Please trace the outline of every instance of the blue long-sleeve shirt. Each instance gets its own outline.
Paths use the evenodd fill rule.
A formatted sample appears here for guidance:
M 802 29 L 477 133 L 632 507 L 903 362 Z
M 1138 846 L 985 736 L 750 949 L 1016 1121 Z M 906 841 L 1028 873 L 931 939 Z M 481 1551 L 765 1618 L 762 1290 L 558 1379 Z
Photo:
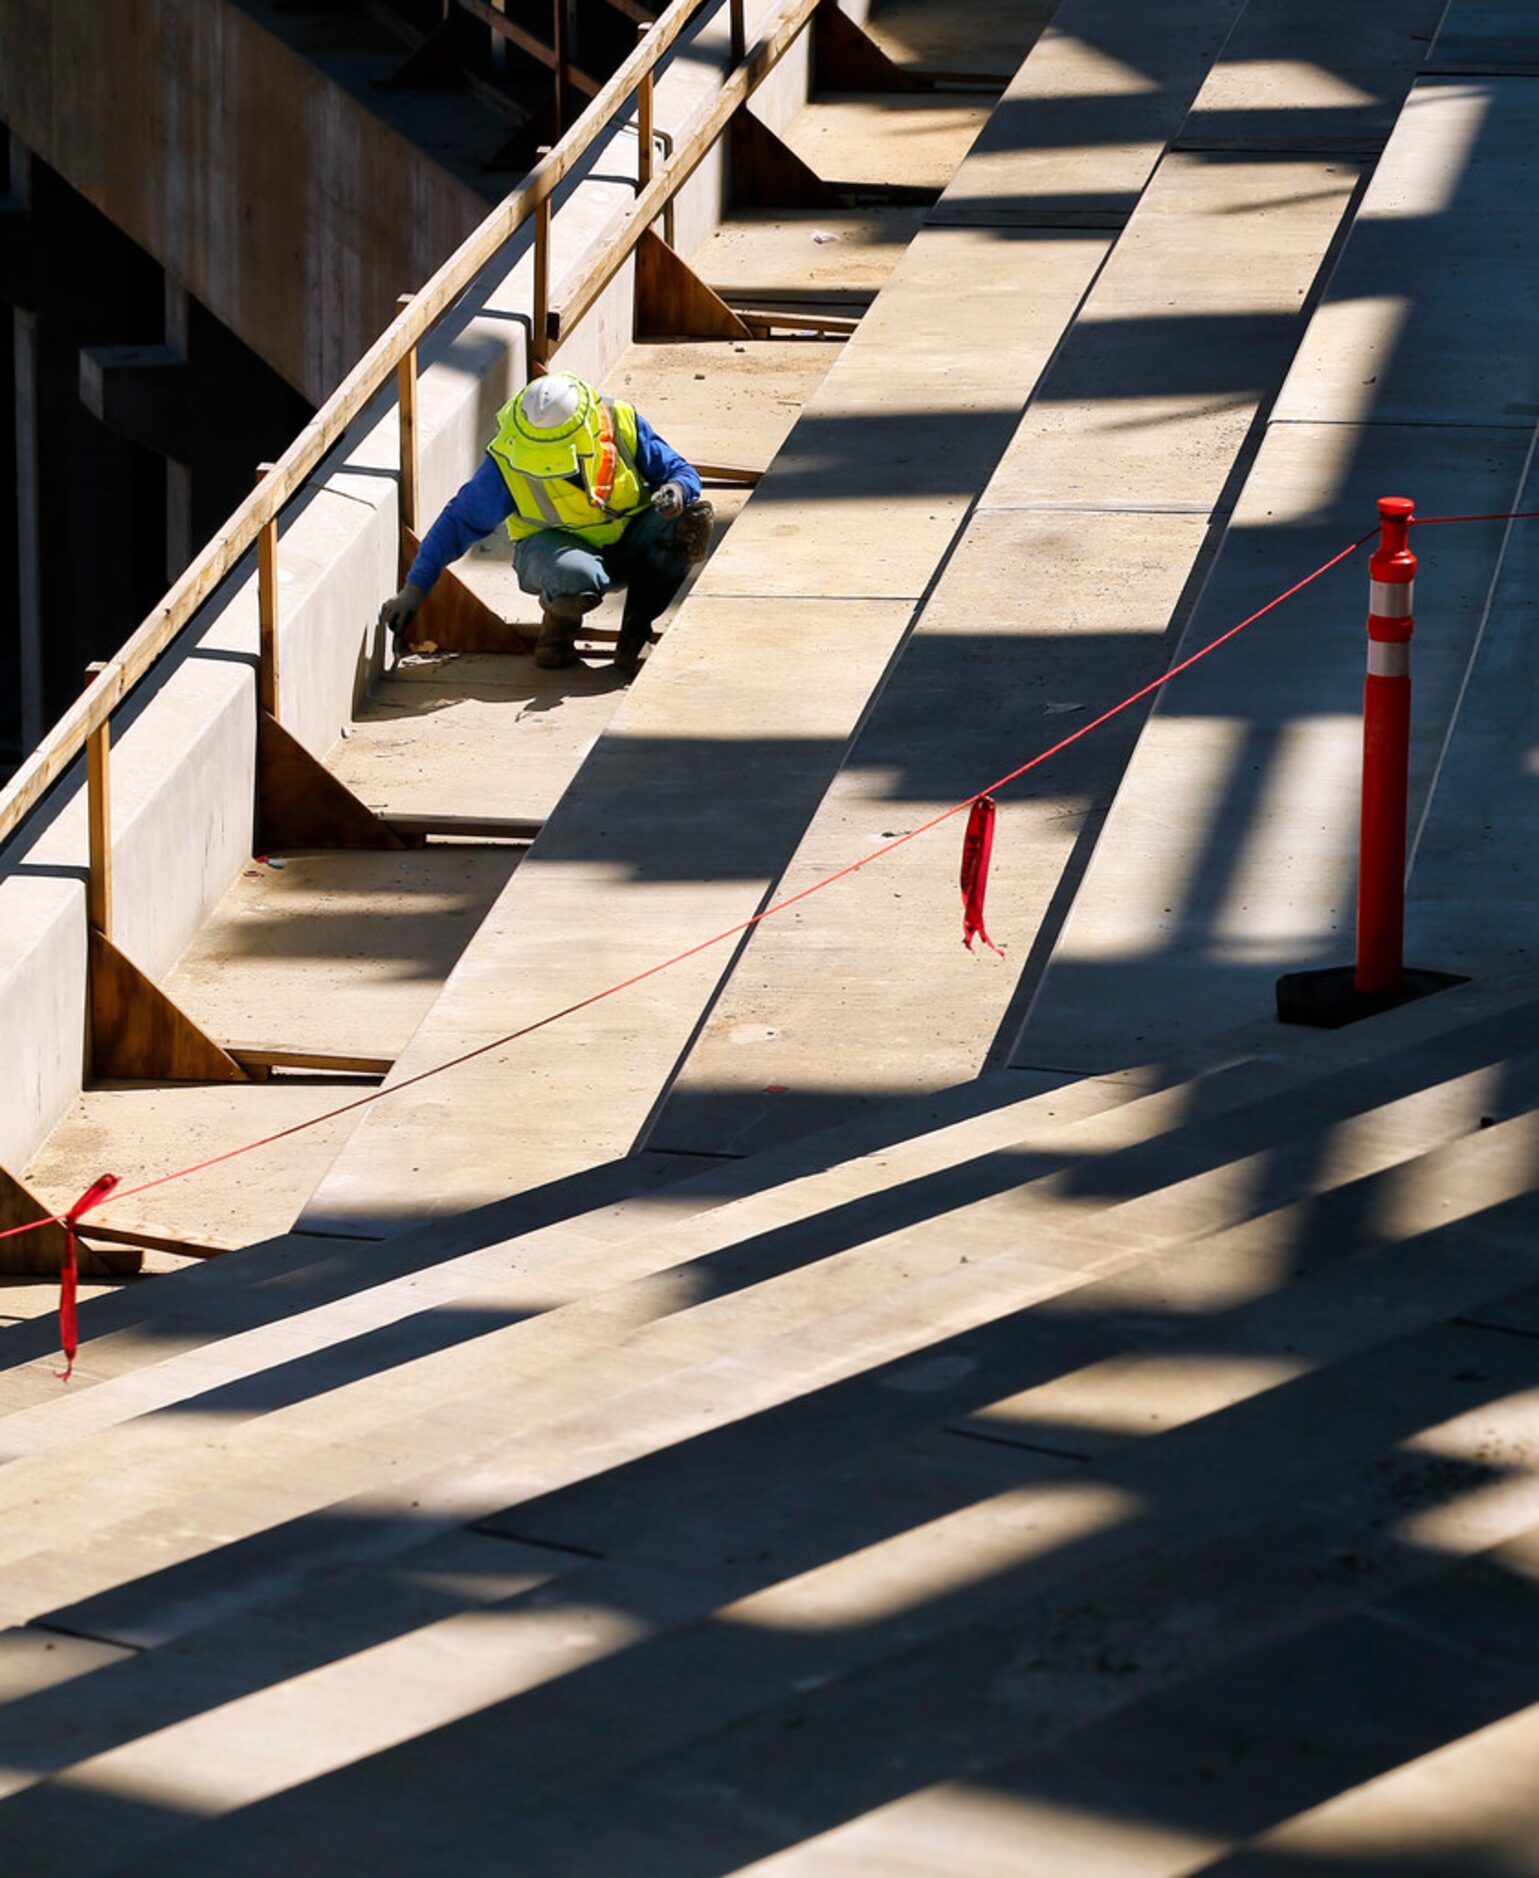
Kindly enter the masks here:
M 488 454 L 473 475 L 449 501 L 424 538 L 406 580 L 425 593 L 434 585 L 444 567 L 461 556 L 472 544 L 495 531 L 514 511 L 513 497 L 495 461 Z M 684 490 L 686 505 L 700 498 L 701 478 L 691 464 L 661 438 L 638 412 L 637 417 L 637 468 L 643 482 L 652 490 L 669 481 L 678 482 Z

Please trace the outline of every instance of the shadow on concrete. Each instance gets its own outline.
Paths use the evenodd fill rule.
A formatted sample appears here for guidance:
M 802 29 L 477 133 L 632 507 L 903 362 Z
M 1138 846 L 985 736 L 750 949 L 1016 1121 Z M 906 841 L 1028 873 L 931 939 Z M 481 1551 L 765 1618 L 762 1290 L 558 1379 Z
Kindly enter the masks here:
M 1489 1071 L 1492 1120 L 1533 1111 L 1531 1037 L 1511 1013 L 1320 1081 L 1299 1104 L 1276 1099 L 1226 1114 L 1194 1092 L 1184 1119 L 1155 1141 L 1058 1166 L 1090 1223 L 1108 1206 L 1232 1168 L 1232 1229 L 1269 1219 L 1270 1240 L 1249 1252 L 1220 1232 L 1129 1248 L 1130 1268 L 1021 1304 L 1039 1223 L 1021 1200 L 1017 1235 L 887 1356 L 892 1332 L 856 1307 L 822 1320 L 766 1312 L 755 1336 L 717 1343 L 705 1317 L 694 1354 L 650 1379 L 640 1337 L 616 1332 L 621 1361 L 592 1360 L 589 1404 L 611 1417 L 607 1446 L 578 1417 L 520 1422 L 532 1368 L 499 1399 L 506 1436 L 454 1396 L 470 1448 L 443 1469 L 526 1468 L 531 1485 L 470 1520 L 489 1552 L 548 1559 L 545 1581 L 488 1601 L 473 1572 L 416 1575 L 411 1552 L 454 1529 L 387 1489 L 270 1526 L 45 1621 L 155 1646 L 14 1704 L 0 1725 L 0 1765 L 40 1778 L 122 1745 L 143 1750 L 107 1775 L 38 1784 L 0 1803 L 0 1845 L 69 1849 L 72 1871 L 270 1873 L 327 1850 L 342 1872 L 526 1871 L 541 1878 L 716 1878 L 799 1849 L 860 1869 L 1080 1870 L 1136 1853 L 1140 1872 L 1253 1878 L 1507 1878 L 1512 1855 L 1476 1810 L 1461 1848 L 1245 1846 L 1303 1812 L 1531 1708 L 1539 1697 L 1539 1609 L 1531 1565 L 1494 1547 L 1539 1525 L 1520 1491 L 1532 1468 L 1537 1192 L 1481 1203 L 1433 1230 L 1397 1226 L 1421 1173 L 1415 1161 L 1353 1182 L 1331 1171 L 1372 1109 L 1453 1076 Z M 724 1301 L 900 1232 L 967 1256 L 962 1204 L 1009 1204 L 1050 1165 L 1027 1148 L 884 1189 L 695 1262 L 669 1311 Z M 236 1704 L 297 1677 L 348 1666 L 473 1610 L 475 1623 L 401 1676 L 340 1685 L 333 1770 L 268 1797 Z M 439 1328 L 428 1317 L 164 1410 L 163 1426 L 201 1406 L 249 1422 L 496 1331 L 461 1302 Z M 357 1294 L 359 1284 L 442 1261 L 450 1231 L 480 1243 L 596 1203 L 588 1175 L 410 1242 L 340 1253 L 308 1286 L 232 1299 L 231 1329 Z M 1278 751 L 1272 727 L 1253 726 L 1193 884 L 1179 942 L 1198 945 Z M 450 1721 L 406 1719 L 435 1662 L 452 1687 L 465 1651 L 486 1670 Z M 1102 1416 L 1052 1386 L 1120 1362 L 1130 1366 Z M 1172 1407 L 1156 1381 L 1160 1356 L 1229 1381 Z M 405 1741 L 357 1751 L 347 1731 L 396 1701 Z M 194 1769 L 158 1731 L 217 1715 Z M 892 1246 L 890 1302 L 922 1314 L 927 1299 Z M 325 1728 L 325 1684 L 296 1686 L 293 1715 Z M 794 771 L 797 753 L 767 742 L 753 760 Z
M 1302 1112 L 1281 1097 L 1226 1114 L 1210 1088 L 1164 1136 L 1093 1160 L 999 1153 L 886 1189 L 692 1262 L 661 1308 L 671 1316 L 883 1243 L 902 1276 L 901 1231 L 966 1246 L 962 1207 L 992 1200 L 1019 1211 L 1021 1268 L 1043 1269 L 1021 1183 L 1067 1162 L 1066 1190 L 1097 1202 L 1138 1197 L 1257 1157 L 1263 1175 L 1237 1185 L 1230 1238 L 1267 1216 L 1271 1241 L 1237 1273 L 1225 1233 L 1136 1256 L 1126 1272 L 1062 1267 L 1063 1291 L 1021 1304 L 997 1255 L 980 1263 L 974 1302 L 889 1357 L 878 1340 L 820 1360 L 770 1313 L 756 1342 L 737 1343 L 722 1425 L 709 1427 L 710 1336 L 649 1388 L 643 1343 L 587 1363 L 621 1447 L 585 1460 L 581 1418 L 571 1422 L 570 1485 L 543 1492 L 520 1453 L 549 1360 L 522 1358 L 515 1318 L 469 1297 L 174 1404 L 150 1421 L 219 1414 L 261 1436 L 268 1416 L 310 1406 L 323 1439 L 331 1391 L 504 1333 L 520 1379 L 504 1444 L 483 1425 L 452 1469 L 528 1469 L 529 1490 L 473 1522 L 488 1550 L 432 1564 L 458 1517 L 414 1510 L 414 1479 L 272 1524 L 39 1621 L 143 1652 L 11 1706 L 0 1728 L 0 1763 L 41 1777 L 456 1621 L 517 1688 L 478 1679 L 468 1714 L 418 1733 L 407 1724 L 412 1684 L 377 1686 L 412 1738 L 206 1824 L 123 1775 L 34 1786 L 0 1803 L 0 1842 L 24 1849 L 65 1835 L 88 1873 L 196 1858 L 233 1873 L 273 1869 L 344 1820 L 352 1858 L 402 1872 L 510 1861 L 537 1873 L 714 1877 L 897 1805 L 978 1807 L 1024 1845 L 1069 1811 L 1132 1834 L 1190 1834 L 1218 1849 L 1532 1704 L 1539 1690 L 1532 1578 L 1485 1546 L 1534 1522 L 1534 1505 L 1470 1528 L 1458 1512 L 1520 1487 L 1530 1468 L 1511 1415 L 1533 1390 L 1535 1268 L 1511 1251 L 1532 1241 L 1539 1203 L 1531 1192 L 1410 1235 L 1395 1227 L 1396 1196 L 1416 1191 L 1416 1163 L 1318 1194 L 1339 1135 L 1383 1102 L 1487 1065 L 1526 1113 L 1532 1071 L 1503 1071 L 1530 1028 L 1516 1010 L 1320 1081 L 1305 1098 L 1313 1157 L 1275 1145 Z M 1154 1379 L 1161 1360 L 1228 1378 L 1208 1400 L 1145 1422 L 1136 1388 L 1099 1419 L 1053 1388 L 1121 1363 Z M 375 1247 L 337 1253 L 326 1294 L 352 1299 Z M 493 1580 L 516 1566 L 534 1580 L 502 1596 Z M 1179 1300 L 1161 1290 L 1167 1257 L 1183 1268 Z M 314 1299 L 288 1281 L 289 1316 Z M 406 1457 L 388 1423 L 372 1438 Z

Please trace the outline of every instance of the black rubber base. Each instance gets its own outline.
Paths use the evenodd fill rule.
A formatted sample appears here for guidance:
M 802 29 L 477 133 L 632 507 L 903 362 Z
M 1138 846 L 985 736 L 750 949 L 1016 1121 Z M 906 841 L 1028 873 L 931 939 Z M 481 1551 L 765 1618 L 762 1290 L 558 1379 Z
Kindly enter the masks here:
M 1355 967 L 1348 966 L 1287 974 L 1276 981 L 1277 1016 L 1280 1022 L 1324 1028 L 1339 1028 L 1468 981 L 1461 975 L 1406 968 L 1401 989 L 1389 994 L 1364 994 L 1355 990 Z

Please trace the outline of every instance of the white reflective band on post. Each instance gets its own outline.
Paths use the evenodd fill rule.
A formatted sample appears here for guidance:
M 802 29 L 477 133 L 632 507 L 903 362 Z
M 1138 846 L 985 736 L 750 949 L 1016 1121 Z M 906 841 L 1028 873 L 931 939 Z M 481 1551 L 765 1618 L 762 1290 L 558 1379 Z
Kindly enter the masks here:
M 1370 611 L 1376 616 L 1386 618 L 1401 618 L 1413 616 L 1414 608 L 1414 581 L 1405 583 L 1390 583 L 1373 580 L 1370 584 Z
M 1408 677 L 1410 672 L 1410 642 L 1392 642 L 1369 640 L 1368 645 L 1368 657 L 1367 670 L 1369 676 L 1392 677 Z

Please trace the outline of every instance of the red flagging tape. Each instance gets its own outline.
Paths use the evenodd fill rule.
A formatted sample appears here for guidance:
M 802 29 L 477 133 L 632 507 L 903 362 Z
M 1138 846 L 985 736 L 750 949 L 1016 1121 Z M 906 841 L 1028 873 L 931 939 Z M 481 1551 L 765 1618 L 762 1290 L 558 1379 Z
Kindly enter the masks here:
M 975 937 L 980 937 L 987 948 L 1002 956 L 1000 949 L 990 938 L 985 927 L 985 904 L 995 825 L 996 803 L 993 795 L 982 795 L 973 802 L 964 838 L 960 878 L 964 907 L 964 943 L 971 952 Z
M 68 1382 L 72 1374 L 78 1346 L 77 1292 L 78 1288 L 78 1248 L 75 1225 L 86 1213 L 102 1203 L 118 1184 L 118 1176 L 107 1174 L 98 1178 L 77 1200 L 63 1217 L 66 1236 L 66 1253 L 61 1275 L 59 1314 L 61 1347 L 65 1360 L 65 1367 L 59 1378 Z
M 104 1175 L 69 1213 L 0 1232 L 0 1239 L 18 1236 L 48 1224 L 65 1224 L 69 1231 L 88 1205 L 94 1209 L 111 1193 L 113 1204 L 197 1174 L 372 1105 L 518 1041 L 625 992 L 736 937 L 834 885 L 988 799 L 1158 691 L 1356 553 L 1378 530 L 1377 524 L 1286 589 L 1147 684 L 968 797 L 802 889 L 762 907 L 758 912 L 628 977 L 449 1060 L 298 1123 L 116 1193 L 116 1177 Z M 982 933 L 980 891 L 978 932 Z M 65 1352 L 72 1363 L 73 1348 Z

